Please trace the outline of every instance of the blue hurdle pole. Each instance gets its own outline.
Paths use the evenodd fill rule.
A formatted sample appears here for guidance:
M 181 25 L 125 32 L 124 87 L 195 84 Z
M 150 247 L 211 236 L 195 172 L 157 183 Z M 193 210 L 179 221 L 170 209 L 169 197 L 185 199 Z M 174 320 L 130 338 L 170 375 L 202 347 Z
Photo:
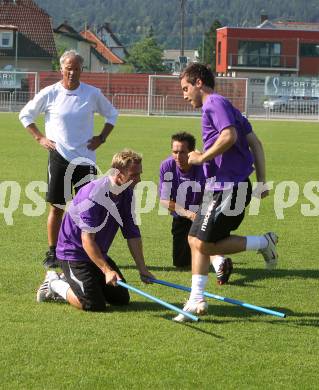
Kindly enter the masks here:
M 144 292 L 118 279 L 117 284 L 125 288 L 133 291 L 140 295 L 141 295 L 167 308 L 177 312 L 189 318 L 194 321 L 199 321 L 198 317 L 191 314 L 180 309 L 179 308 L 164 301 L 151 295 Z
M 204 292 L 204 296 L 210 298 L 212 298 L 229 303 L 241 306 L 246 308 L 249 309 L 261 312 L 271 315 L 283 318 L 287 317 L 285 313 L 284 313 L 257 306 L 237 300 L 229 298 L 224 297 L 210 293 L 206 292 Z M 150 278 L 149 280 L 154 283 L 155 283 L 178 289 L 190 292 L 191 288 L 184 286 L 168 282 L 163 280 L 155 279 Z

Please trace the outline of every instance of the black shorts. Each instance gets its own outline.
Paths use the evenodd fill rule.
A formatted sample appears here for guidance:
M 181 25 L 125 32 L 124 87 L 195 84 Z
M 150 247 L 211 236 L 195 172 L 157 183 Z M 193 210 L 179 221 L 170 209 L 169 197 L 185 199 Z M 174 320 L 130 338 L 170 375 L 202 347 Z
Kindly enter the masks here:
M 84 310 L 89 311 L 104 311 L 106 308 L 106 303 L 113 305 L 126 305 L 129 303 L 130 297 L 127 289 L 120 286 L 107 285 L 105 281 L 105 275 L 93 262 L 79 261 L 61 261 L 61 266 L 68 283 L 69 283 L 72 290 L 82 304 Z M 125 283 L 125 280 L 116 264 L 110 259 L 108 259 L 108 263 L 112 269 L 118 273 Z
M 68 188 L 65 188 L 65 177 L 66 171 L 70 163 L 61 156 L 56 150 L 49 152 L 48 169 L 48 190 L 46 195 L 46 199 L 48 203 L 65 205 L 67 201 L 71 200 L 72 189 L 73 187 L 75 193 L 84 185 L 90 181 L 94 180 L 96 173 L 96 168 L 92 165 L 70 165 L 72 176 L 70 179 L 66 180 Z M 65 199 L 65 191 L 69 195 Z M 83 182 L 79 183 L 83 178 Z
M 192 223 L 192 221 L 184 217 L 174 217 L 172 223 L 172 227 L 171 231 L 173 238 L 173 265 L 176 267 L 187 267 L 191 265 L 191 251 L 188 242 L 188 236 Z
M 231 232 L 237 229 L 240 225 L 244 218 L 246 208 L 250 202 L 252 193 L 252 188 L 250 180 L 248 178 L 246 181 L 232 187 L 232 189 L 214 193 L 209 191 L 205 192 L 202 203 L 190 230 L 189 235 L 196 237 L 202 241 L 207 242 L 216 242 L 229 236 Z

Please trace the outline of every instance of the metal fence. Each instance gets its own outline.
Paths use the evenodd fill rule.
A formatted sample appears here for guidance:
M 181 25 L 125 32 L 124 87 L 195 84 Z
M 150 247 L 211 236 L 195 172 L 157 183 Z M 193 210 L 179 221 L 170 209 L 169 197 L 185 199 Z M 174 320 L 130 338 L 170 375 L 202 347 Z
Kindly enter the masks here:
M 250 82 L 248 86 L 248 99 L 247 104 L 249 116 L 265 118 L 266 119 L 296 119 L 319 120 L 319 98 L 317 97 L 312 98 L 308 97 L 301 97 L 291 96 L 293 97 L 283 96 L 273 97 L 265 95 L 264 84 L 255 84 Z
M 319 98 L 285 97 L 287 98 L 267 98 L 264 94 L 264 89 L 262 85 L 248 85 L 248 92 L 246 98 L 240 97 L 228 96 L 236 107 L 245 107 L 247 115 L 251 117 L 258 117 L 266 119 L 298 119 L 319 120 Z M 148 115 L 177 115 L 196 116 L 200 115 L 200 110 L 194 110 L 189 103 L 184 101 L 182 94 L 159 94 L 155 95 L 145 94 L 126 94 L 109 94 L 106 96 L 121 113 Z M 34 92 L 30 92 L 15 90 L 9 91 L 0 91 L 0 111 L 5 112 L 19 112 L 26 103 L 34 97 Z
M 23 107 L 26 103 L 34 97 L 34 93 L 33 92 L 11 91 L 0 91 L 0 111 L 5 112 L 19 112 Z
M 264 108 L 266 112 L 266 118 L 269 119 L 280 119 L 278 118 L 287 119 L 298 119 L 319 120 L 319 98 L 309 99 L 304 99 L 295 97 L 293 98 L 285 98 L 275 99 L 275 98 L 264 101 Z
M 147 114 L 148 100 L 148 94 L 115 94 L 108 98 L 116 108 L 121 112 L 126 113 L 146 115 Z

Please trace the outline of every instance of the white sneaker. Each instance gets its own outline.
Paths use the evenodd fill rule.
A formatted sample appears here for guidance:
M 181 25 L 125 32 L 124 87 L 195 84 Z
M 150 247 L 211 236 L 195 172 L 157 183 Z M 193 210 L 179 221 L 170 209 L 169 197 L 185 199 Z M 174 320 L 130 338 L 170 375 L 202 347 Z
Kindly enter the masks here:
M 59 274 L 55 271 L 53 270 L 49 270 L 48 272 L 47 270 L 45 277 L 45 281 L 50 281 L 51 283 L 51 281 L 60 279 L 60 278 Z
M 193 314 L 202 315 L 206 314 L 208 309 L 208 305 L 206 301 L 194 302 L 187 301 L 187 302 L 183 308 L 183 311 L 185 311 Z M 189 322 L 192 320 L 182 314 L 180 314 L 173 318 L 173 321 L 180 322 Z
M 37 296 L 36 298 L 37 302 L 42 302 L 57 301 L 59 297 L 58 294 L 54 293 L 51 289 L 50 285 L 53 280 L 57 280 L 59 279 L 59 275 L 54 271 L 47 271 L 44 282 L 42 283 L 37 292 Z
M 269 232 L 264 235 L 268 243 L 267 247 L 258 251 L 258 253 L 261 253 L 264 258 L 265 262 L 266 268 L 270 270 L 276 268 L 278 260 L 278 255 L 276 245 L 278 242 L 278 237 L 275 233 L 271 232 Z

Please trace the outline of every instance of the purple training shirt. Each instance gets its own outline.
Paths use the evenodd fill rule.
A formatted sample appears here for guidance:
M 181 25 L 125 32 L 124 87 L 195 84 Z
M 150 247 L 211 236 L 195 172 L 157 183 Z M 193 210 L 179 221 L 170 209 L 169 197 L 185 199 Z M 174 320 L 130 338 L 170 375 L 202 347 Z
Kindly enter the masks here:
M 208 189 L 212 190 L 219 191 L 227 187 L 226 182 L 238 183 L 247 179 L 253 171 L 253 157 L 250 151 L 246 137 L 252 130 L 250 123 L 227 99 L 220 95 L 214 93 L 208 96 L 202 108 L 202 136 L 204 147 L 204 151 L 208 150 L 215 142 L 221 133 L 223 129 L 233 126 L 237 132 L 237 141 L 229 150 L 211 160 L 204 163 L 204 171 L 206 178 L 215 178 L 215 182 L 210 183 Z
M 135 238 L 140 237 L 140 232 L 138 227 L 134 222 L 131 210 L 133 192 L 131 188 L 126 188 L 120 194 L 116 195 L 110 191 L 110 178 L 108 176 L 95 180 L 82 187 L 74 198 L 64 216 L 59 233 L 58 241 L 56 250 L 57 258 L 61 260 L 80 261 L 90 261 L 89 257 L 83 248 L 81 237 L 81 231 L 96 233 L 95 240 L 101 251 L 107 260 L 107 253 L 114 239 L 119 227 L 125 239 Z
M 201 203 L 206 181 L 202 166 L 195 166 L 194 164 L 188 172 L 182 172 L 178 167 L 173 157 L 168 157 L 166 160 L 162 161 L 160 168 L 159 195 L 160 199 L 165 200 L 171 200 L 188 210 L 195 212 L 197 212 L 199 203 Z M 179 215 L 175 212 L 171 213 L 173 217 L 177 217 Z

